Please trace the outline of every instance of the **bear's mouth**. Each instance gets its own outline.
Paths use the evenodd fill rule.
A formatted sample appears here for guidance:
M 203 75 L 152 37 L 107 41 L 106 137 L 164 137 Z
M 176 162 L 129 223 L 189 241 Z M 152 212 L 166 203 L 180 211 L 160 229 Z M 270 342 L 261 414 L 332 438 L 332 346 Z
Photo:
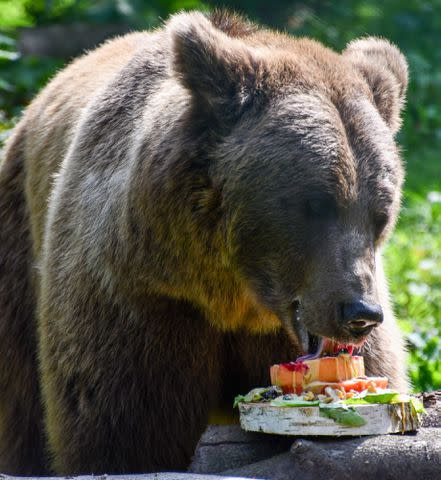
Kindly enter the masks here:
M 354 352 L 355 346 L 352 344 L 341 343 L 333 339 L 311 333 L 308 330 L 300 318 L 300 301 L 295 301 L 293 304 L 292 326 L 304 354 L 297 360 L 308 360 L 317 358 L 325 352 L 328 354 L 334 354 L 345 350 L 351 354 Z

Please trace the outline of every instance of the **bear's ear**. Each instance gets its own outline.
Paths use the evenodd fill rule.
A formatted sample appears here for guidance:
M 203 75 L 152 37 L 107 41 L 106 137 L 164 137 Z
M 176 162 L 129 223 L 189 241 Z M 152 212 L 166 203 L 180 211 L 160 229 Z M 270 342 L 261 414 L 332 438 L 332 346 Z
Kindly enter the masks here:
M 399 129 L 401 123 L 400 113 L 404 104 L 408 80 L 408 66 L 405 58 L 395 45 L 386 40 L 373 37 L 368 37 L 350 42 L 343 53 L 361 73 L 371 89 L 377 107 L 381 115 L 394 133 Z
M 197 12 L 176 14 L 167 24 L 167 29 L 172 41 L 172 69 L 182 83 L 191 93 L 198 106 L 198 111 L 205 112 L 221 123 L 225 123 L 236 120 L 245 109 L 252 105 L 259 87 L 259 77 L 261 77 L 263 66 L 259 60 L 257 54 L 240 39 L 231 37 L 215 27 L 203 14 Z

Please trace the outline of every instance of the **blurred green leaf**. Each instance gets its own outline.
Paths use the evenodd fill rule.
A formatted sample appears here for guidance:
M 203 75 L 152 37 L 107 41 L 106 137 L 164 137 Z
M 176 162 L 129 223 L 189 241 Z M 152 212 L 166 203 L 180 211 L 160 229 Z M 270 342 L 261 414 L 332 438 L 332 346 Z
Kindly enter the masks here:
M 5 50 L 1 50 L 0 48 L 0 60 L 8 60 L 12 61 L 17 60 L 20 56 L 18 52 L 12 52 Z

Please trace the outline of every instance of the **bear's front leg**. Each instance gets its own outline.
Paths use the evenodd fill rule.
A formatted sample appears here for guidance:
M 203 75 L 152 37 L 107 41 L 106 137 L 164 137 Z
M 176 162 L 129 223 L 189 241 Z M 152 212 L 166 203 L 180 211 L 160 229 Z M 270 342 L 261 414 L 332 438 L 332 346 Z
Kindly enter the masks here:
M 60 475 L 112 473 L 129 473 L 186 469 L 198 440 L 206 425 L 211 398 L 217 393 L 219 337 L 192 307 L 185 303 L 162 298 L 146 298 L 142 308 L 134 309 L 119 308 L 96 293 L 76 298 L 74 291 L 68 289 L 64 304 L 56 304 L 55 285 L 46 291 L 45 306 L 41 309 L 40 350 L 43 393 L 46 410 L 46 430 L 55 472 Z

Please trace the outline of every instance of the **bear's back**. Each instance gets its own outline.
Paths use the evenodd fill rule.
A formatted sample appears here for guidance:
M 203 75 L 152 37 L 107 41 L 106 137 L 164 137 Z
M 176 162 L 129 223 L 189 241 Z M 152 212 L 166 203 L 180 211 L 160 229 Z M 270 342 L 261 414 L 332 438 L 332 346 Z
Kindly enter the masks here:
M 29 106 L 15 131 L 15 136 L 24 135 L 25 153 L 26 191 L 30 214 L 34 251 L 38 257 L 42 241 L 47 202 L 42 201 L 50 196 L 53 176 L 57 173 L 73 139 L 82 115 L 100 93 L 132 60 L 137 52 L 158 42 L 158 35 L 146 32 L 137 32 L 110 40 L 95 50 L 77 59 L 55 76 Z

